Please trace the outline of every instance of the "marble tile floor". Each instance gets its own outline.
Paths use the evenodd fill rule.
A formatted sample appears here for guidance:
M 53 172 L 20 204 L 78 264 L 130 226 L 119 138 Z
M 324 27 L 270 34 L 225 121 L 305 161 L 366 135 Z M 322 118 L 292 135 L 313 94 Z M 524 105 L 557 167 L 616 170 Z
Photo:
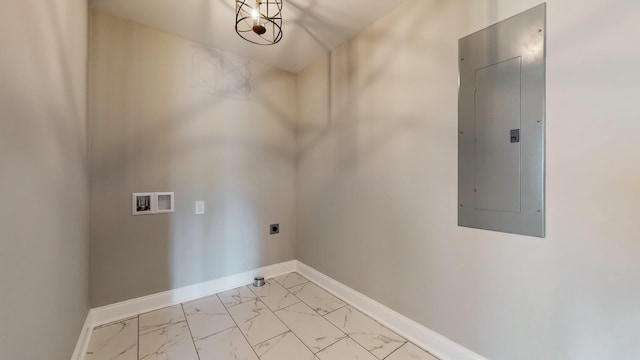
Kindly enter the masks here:
M 249 285 L 193 301 L 168 307 L 95 328 L 84 359 L 89 360 L 379 360 L 436 360 L 438 359 L 324 290 L 297 273 L 292 273 L 267 280 L 265 286 L 258 288 Z

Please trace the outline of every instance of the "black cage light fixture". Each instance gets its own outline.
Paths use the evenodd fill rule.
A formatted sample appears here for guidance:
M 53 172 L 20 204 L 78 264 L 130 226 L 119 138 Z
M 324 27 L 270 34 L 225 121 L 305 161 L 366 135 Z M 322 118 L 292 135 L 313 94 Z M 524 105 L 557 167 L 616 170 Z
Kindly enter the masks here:
M 235 27 L 236 31 L 241 37 L 250 42 L 261 45 L 272 45 L 278 43 L 282 38 L 282 0 L 236 0 L 236 23 Z

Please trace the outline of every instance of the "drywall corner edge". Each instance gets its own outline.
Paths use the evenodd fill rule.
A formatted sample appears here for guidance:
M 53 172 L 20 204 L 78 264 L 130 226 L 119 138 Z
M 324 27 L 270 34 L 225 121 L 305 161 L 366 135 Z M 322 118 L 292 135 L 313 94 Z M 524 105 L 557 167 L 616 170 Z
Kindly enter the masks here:
M 72 355 L 71 360 L 83 360 L 88 348 L 90 338 L 94 327 L 93 324 L 92 312 L 93 311 L 89 310 L 85 319 L 85 321 L 82 327 L 81 332 Z

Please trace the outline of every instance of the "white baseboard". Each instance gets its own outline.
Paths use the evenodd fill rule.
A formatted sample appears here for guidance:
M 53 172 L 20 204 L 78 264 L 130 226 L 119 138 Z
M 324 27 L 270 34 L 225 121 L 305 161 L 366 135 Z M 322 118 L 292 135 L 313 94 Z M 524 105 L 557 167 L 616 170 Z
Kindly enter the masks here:
M 131 317 L 150 311 L 204 297 L 252 283 L 254 276 L 262 276 L 266 278 L 274 277 L 295 271 L 297 261 L 294 260 L 272 265 L 225 277 L 205 282 L 146 296 L 117 303 L 90 310 L 87 316 L 72 356 L 70 360 L 83 360 L 87 350 L 92 332 L 95 327 Z
M 487 360 L 487 359 L 414 321 L 333 279 L 314 269 L 309 266 L 297 261 L 296 268 L 299 273 L 318 285 L 379 322 L 418 346 L 423 348 L 443 360 Z
M 92 314 L 90 310 L 87 315 L 84 323 L 77 343 L 71 358 L 73 360 L 83 360 L 87 350 L 89 344 L 89 340 L 93 330 L 93 323 Z
M 295 271 L 296 260 L 272 265 L 225 277 L 201 283 L 146 296 L 97 308 L 91 310 L 94 327 L 135 316 L 142 313 L 204 297 L 252 283 L 255 276 L 273 277 Z
M 255 276 L 262 276 L 269 278 L 296 271 L 306 277 L 313 282 L 389 328 L 418 346 L 423 348 L 443 360 L 488 360 L 481 356 L 412 320 L 308 266 L 296 260 L 285 262 L 205 282 L 121 302 L 90 310 L 86 319 L 71 360 L 83 360 L 87 350 L 92 332 L 95 327 L 131 317 L 150 311 L 204 297 L 245 285 L 250 284 Z

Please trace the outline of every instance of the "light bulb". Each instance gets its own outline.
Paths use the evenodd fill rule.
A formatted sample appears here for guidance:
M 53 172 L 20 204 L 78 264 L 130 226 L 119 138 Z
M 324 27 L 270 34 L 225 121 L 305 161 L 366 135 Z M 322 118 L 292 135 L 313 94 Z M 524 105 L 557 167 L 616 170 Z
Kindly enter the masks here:
M 256 1 L 256 6 L 251 12 L 251 16 L 253 20 L 253 26 L 252 28 L 255 33 L 259 35 L 263 35 L 266 31 L 266 27 L 262 25 L 260 19 L 260 12 L 257 10 L 260 9 L 260 1 Z

